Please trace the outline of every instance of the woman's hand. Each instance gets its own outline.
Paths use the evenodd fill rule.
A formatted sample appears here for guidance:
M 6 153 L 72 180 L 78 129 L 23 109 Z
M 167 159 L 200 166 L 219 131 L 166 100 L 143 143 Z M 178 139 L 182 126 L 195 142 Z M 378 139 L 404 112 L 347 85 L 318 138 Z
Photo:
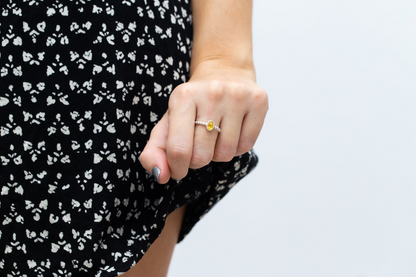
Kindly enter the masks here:
M 200 168 L 212 161 L 224 162 L 229 161 L 235 156 L 243 154 L 252 148 L 261 130 L 268 107 L 268 101 L 266 92 L 255 84 L 254 69 L 248 68 L 241 68 L 223 64 L 216 61 L 206 61 L 200 63 L 193 72 L 191 80 L 175 88 L 169 99 L 169 108 L 159 123 L 153 128 L 149 140 L 140 157 L 140 161 L 145 169 L 154 174 L 159 183 L 165 184 L 170 178 L 181 179 L 187 175 L 189 168 Z M 204 126 L 196 125 L 195 121 L 207 122 L 212 119 L 217 127 L 221 128 L 221 133 L 216 130 L 208 131 Z
M 154 174 L 159 183 L 165 184 L 170 178 L 181 179 L 186 176 L 189 168 L 200 168 L 212 161 L 230 161 L 234 156 L 243 154 L 252 148 L 261 130 L 268 107 L 267 93 L 255 84 L 255 74 L 252 57 L 252 41 L 251 28 L 252 0 L 192 0 L 193 31 L 193 45 L 190 72 L 190 81 L 174 89 L 170 97 L 168 110 L 161 120 L 153 129 L 149 140 L 140 157 L 140 161 L 145 169 Z M 222 128 L 220 133 L 216 130 L 208 131 L 204 126 L 196 125 L 195 121 L 207 122 L 212 119 L 217 127 Z

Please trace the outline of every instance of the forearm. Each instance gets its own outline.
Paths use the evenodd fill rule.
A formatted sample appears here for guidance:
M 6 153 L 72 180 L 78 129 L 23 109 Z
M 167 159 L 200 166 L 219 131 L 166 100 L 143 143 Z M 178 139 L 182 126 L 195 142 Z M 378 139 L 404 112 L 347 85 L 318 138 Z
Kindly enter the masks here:
M 230 67 L 240 69 L 252 79 L 255 78 L 252 54 L 252 0 L 192 0 L 192 6 L 194 30 L 194 37 L 191 64 L 191 76 L 199 73 L 201 66 L 207 70 L 214 70 L 217 66 Z

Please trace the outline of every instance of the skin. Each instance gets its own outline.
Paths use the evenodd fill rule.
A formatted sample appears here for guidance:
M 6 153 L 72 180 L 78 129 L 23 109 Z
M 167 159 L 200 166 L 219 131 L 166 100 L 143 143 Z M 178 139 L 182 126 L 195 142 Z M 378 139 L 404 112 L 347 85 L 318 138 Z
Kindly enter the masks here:
M 175 88 L 170 97 L 168 110 L 158 124 L 153 128 L 149 140 L 140 157 L 140 161 L 143 167 L 150 172 L 155 165 L 160 169 L 159 183 L 164 184 L 171 178 L 179 180 L 186 176 L 190 168 L 200 168 L 213 161 L 225 162 L 252 149 L 258 137 L 268 109 L 268 94 L 256 84 L 252 53 L 252 37 L 251 32 L 252 0 L 192 0 L 194 38 L 189 81 Z M 142 260 L 127 273 L 124 277 L 137 276 L 166 277 L 171 255 L 178 237 L 183 215 L 183 208 L 168 216 L 167 223 L 162 233 L 163 239 L 153 244 Z M 213 120 L 221 129 L 221 134 L 215 130 L 208 132 L 202 125 L 195 125 L 195 120 L 204 121 Z
M 171 213 L 166 219 L 165 226 L 160 235 L 147 251 L 140 261 L 127 272 L 121 275 L 123 277 L 166 277 L 173 252 L 175 246 L 178 238 L 185 208 L 183 207 Z
M 140 157 L 140 161 L 144 168 L 150 172 L 155 165 L 160 169 L 159 183 L 164 184 L 171 178 L 176 179 L 182 179 L 187 175 L 189 168 L 200 168 L 212 161 L 229 161 L 235 156 L 240 155 L 252 149 L 262 127 L 268 107 L 267 93 L 256 84 L 254 67 L 252 57 L 251 17 L 252 9 L 252 0 L 192 0 L 194 27 L 194 40 L 191 64 L 190 80 L 174 89 L 170 97 L 168 110 L 157 125 L 153 128 L 149 140 Z M 202 125 L 195 125 L 195 120 L 204 121 L 212 120 L 222 129 L 221 134 L 216 131 L 208 132 Z

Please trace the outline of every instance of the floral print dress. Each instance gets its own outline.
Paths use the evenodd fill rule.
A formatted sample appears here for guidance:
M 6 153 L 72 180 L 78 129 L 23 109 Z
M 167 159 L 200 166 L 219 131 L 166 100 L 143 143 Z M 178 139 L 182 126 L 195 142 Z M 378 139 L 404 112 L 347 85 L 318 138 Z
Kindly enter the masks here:
M 180 181 L 171 180 L 165 185 L 159 185 L 140 165 L 138 158 L 148 139 L 151 130 L 166 111 L 170 93 L 175 87 L 188 80 L 192 42 L 192 18 L 189 0 L 1 0 L 0 5 L 1 14 L 0 99 L 0 276 L 115 276 L 126 271 L 138 261 L 161 232 L 167 215 L 183 205 L 187 205 L 179 241 L 189 232 L 198 220 L 256 165 L 258 157 L 251 151 L 226 163 L 212 163 L 203 168 L 190 171 L 187 177 Z

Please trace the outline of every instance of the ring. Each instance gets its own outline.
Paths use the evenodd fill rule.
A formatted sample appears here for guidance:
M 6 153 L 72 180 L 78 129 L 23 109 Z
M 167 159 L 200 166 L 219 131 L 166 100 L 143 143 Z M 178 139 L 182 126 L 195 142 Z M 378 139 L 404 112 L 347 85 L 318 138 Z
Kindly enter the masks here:
M 219 132 L 221 132 L 221 129 L 219 127 L 215 126 L 214 122 L 213 120 L 209 120 L 208 122 L 199 121 L 195 121 L 195 124 L 202 125 L 204 125 L 208 131 L 213 131 L 211 130 L 215 129 Z

